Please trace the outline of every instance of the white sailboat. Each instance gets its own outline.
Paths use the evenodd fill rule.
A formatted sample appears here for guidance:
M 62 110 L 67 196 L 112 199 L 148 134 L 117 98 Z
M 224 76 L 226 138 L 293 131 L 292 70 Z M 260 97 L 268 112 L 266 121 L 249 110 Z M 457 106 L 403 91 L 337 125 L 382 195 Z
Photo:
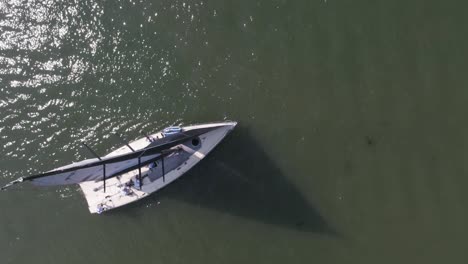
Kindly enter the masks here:
M 178 127 L 169 127 L 160 132 L 140 138 L 121 147 L 104 156 L 85 160 L 58 168 L 44 173 L 20 178 L 0 188 L 3 190 L 15 184 L 28 181 L 41 186 L 79 184 L 87 201 L 90 213 L 101 213 L 125 205 L 143 198 L 161 189 L 181 176 L 201 160 L 233 130 L 237 123 L 229 121 L 224 122 L 193 125 Z

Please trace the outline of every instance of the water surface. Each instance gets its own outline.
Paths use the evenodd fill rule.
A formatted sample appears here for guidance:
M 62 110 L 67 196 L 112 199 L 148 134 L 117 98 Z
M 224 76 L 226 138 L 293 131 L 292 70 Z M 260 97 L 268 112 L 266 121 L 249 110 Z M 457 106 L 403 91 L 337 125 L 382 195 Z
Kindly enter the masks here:
M 40 188 L 25 184 L 0 194 L 0 256 L 3 263 L 127 263 L 136 261 L 158 263 L 465 263 L 467 258 L 465 238 L 468 234 L 465 187 L 467 183 L 468 128 L 466 124 L 468 91 L 466 78 L 468 35 L 465 3 L 454 1 L 336 1 L 332 0 L 310 1 L 100 1 L 0 1 L 0 179 L 3 184 L 21 176 L 48 170 L 90 156 L 79 144 L 84 141 L 102 155 L 121 144 L 110 134 L 116 132 L 131 140 L 173 124 L 187 124 L 229 119 L 239 121 L 239 126 L 210 156 L 185 176 L 162 191 L 140 202 L 101 216 L 90 215 L 77 186 Z

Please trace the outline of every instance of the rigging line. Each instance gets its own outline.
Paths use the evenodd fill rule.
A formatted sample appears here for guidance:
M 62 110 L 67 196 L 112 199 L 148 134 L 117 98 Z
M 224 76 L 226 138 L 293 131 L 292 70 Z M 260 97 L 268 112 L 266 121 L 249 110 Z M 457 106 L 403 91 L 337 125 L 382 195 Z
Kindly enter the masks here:
M 133 152 L 135 152 L 135 150 L 130 146 L 128 142 L 121 137 L 121 136 L 116 133 L 111 133 L 116 137 L 124 144 Z
M 102 160 L 100 156 L 95 153 L 97 152 L 94 152 L 92 148 L 91 148 L 86 144 L 83 142 L 80 143 L 87 148 L 93 155 L 101 161 Z

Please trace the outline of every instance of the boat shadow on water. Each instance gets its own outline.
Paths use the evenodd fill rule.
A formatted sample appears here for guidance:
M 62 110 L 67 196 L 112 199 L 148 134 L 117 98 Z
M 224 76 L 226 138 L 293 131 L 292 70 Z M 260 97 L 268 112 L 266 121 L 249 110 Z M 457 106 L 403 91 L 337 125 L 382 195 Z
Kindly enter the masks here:
M 116 213 L 129 212 L 160 200 L 173 199 L 228 214 L 244 218 L 298 231 L 311 232 L 334 236 L 338 234 L 327 223 L 316 208 L 311 204 L 287 178 L 249 134 L 246 129 L 239 127 L 199 164 L 182 177 L 162 190 L 139 202 L 108 212 L 112 215 Z

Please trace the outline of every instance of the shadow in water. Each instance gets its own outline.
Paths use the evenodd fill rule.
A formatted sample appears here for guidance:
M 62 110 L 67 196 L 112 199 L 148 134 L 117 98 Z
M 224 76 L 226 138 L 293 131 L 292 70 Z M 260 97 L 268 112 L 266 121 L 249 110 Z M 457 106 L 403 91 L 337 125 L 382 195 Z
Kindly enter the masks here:
M 185 175 L 156 194 L 147 198 L 146 202 L 139 202 L 116 211 L 115 213 L 129 210 L 160 199 L 172 199 L 179 200 L 202 207 L 260 222 L 300 231 L 314 232 L 329 235 L 336 235 L 336 233 L 319 213 L 287 179 L 245 129 L 238 126 L 221 144 L 200 163 Z

